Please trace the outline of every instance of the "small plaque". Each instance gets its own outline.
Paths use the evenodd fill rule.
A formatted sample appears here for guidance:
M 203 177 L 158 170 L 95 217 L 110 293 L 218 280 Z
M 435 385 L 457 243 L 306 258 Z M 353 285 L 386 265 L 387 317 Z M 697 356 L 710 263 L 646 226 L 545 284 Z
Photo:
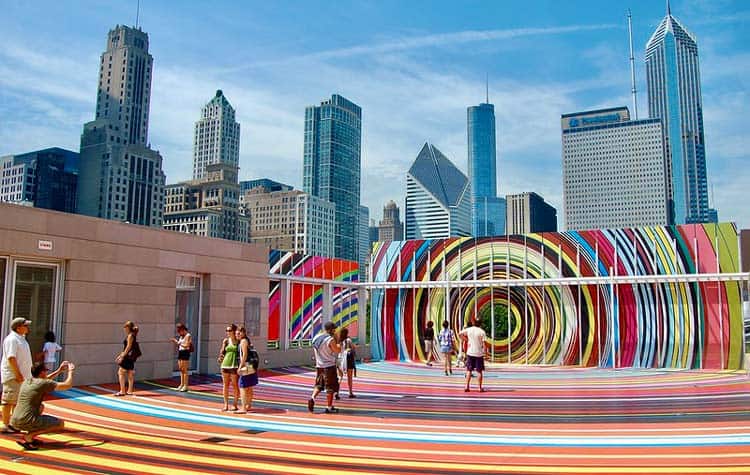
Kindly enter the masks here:
M 53 242 L 50 240 L 38 240 L 38 249 L 40 250 L 51 251 L 53 248 Z

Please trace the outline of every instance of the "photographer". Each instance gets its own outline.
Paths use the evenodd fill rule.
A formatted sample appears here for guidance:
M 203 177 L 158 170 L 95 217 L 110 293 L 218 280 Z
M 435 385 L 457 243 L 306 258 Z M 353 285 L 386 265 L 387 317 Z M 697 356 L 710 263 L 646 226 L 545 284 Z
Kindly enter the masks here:
M 11 419 L 11 424 L 20 431 L 25 432 L 21 440 L 16 442 L 26 450 L 36 450 L 41 443 L 33 438 L 44 433 L 60 432 L 64 427 L 64 422 L 56 417 L 43 414 L 44 408 L 42 401 L 47 394 L 56 391 L 63 391 L 71 388 L 75 368 L 74 364 L 64 361 L 56 371 L 48 374 L 47 368 L 43 362 L 38 363 L 33 366 L 31 372 L 32 377 L 24 381 L 21 385 L 17 403 Z M 62 382 L 57 382 L 52 379 L 64 370 L 67 370 L 67 378 Z

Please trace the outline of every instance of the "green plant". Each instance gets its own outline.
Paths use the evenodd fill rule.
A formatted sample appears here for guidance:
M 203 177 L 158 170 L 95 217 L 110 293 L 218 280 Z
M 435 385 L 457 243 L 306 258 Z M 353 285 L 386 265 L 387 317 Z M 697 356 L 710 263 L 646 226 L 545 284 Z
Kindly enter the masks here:
M 507 306 L 499 303 L 494 303 L 494 323 L 495 331 L 494 335 L 495 339 L 502 339 L 507 337 L 509 333 L 512 333 L 515 325 L 515 319 L 511 318 L 510 321 L 510 329 L 508 326 L 508 310 Z M 491 305 L 486 305 L 479 309 L 478 315 L 481 328 L 487 333 L 488 337 L 492 337 L 492 322 L 493 314 Z

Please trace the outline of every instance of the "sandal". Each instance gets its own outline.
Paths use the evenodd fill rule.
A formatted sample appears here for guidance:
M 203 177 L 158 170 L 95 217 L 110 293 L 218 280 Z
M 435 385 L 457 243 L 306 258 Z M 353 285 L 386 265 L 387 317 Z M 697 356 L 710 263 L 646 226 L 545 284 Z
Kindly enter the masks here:
M 20 440 L 16 441 L 17 444 L 24 448 L 24 450 L 28 450 L 32 451 L 34 450 L 38 450 L 38 445 L 35 445 L 34 442 L 28 442 L 24 440 Z
M 6 425 L 1 431 L 0 429 L 0 433 L 5 434 L 13 434 L 18 433 L 21 431 L 10 425 Z
M 237 410 L 233 412 L 235 413 L 233 414 L 245 414 L 248 412 L 244 410 Z
M 119 397 L 126 396 L 126 393 L 123 393 L 119 392 L 114 394 L 115 397 Z

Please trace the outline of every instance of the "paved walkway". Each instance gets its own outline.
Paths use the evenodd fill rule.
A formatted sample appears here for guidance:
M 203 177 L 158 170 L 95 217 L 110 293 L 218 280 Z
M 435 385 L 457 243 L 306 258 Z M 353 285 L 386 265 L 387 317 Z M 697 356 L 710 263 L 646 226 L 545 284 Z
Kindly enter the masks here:
M 68 421 L 68 432 L 40 437 L 45 446 L 34 452 L 25 452 L 8 436 L 0 438 L 0 473 L 105 473 L 109 474 L 220 473 L 247 474 L 270 473 L 427 473 L 434 474 L 519 473 L 750 473 L 750 379 L 745 372 L 719 372 L 558 368 L 492 367 L 484 377 L 488 392 L 463 393 L 463 372 L 446 378 L 441 368 L 397 363 L 360 364 L 355 382 L 356 399 L 348 399 L 343 389 L 339 414 L 324 414 L 324 395 L 319 396 L 315 414 L 308 414 L 306 404 L 314 377 L 311 367 L 263 371 L 256 392 L 253 414 L 239 415 L 221 412 L 220 379 L 213 377 L 194 378 L 191 393 L 174 392 L 175 380 L 139 382 L 136 396 L 114 398 L 115 386 L 77 387 L 46 403 L 46 411 Z

